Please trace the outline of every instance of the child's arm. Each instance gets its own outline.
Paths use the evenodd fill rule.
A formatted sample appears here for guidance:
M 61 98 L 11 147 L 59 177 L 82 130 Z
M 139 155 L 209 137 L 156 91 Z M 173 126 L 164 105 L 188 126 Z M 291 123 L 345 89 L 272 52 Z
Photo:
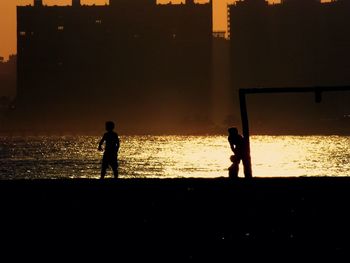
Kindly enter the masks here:
M 118 135 L 117 138 L 117 145 L 116 143 L 117 149 L 117 153 L 119 151 L 120 145 L 120 141 Z
M 230 146 L 233 153 L 237 154 L 237 148 L 233 142 L 230 142 Z
M 237 156 L 239 155 L 239 151 L 238 151 L 237 147 L 233 147 L 233 149 L 232 150 L 236 157 Z
M 236 149 L 234 145 L 233 144 L 229 145 L 231 146 L 231 149 L 233 153 L 236 153 Z
M 100 141 L 99 144 L 98 149 L 99 151 L 103 151 L 102 146 L 105 140 L 105 134 Z
M 235 152 L 235 147 L 233 142 L 229 136 L 228 140 L 230 147 L 233 152 Z

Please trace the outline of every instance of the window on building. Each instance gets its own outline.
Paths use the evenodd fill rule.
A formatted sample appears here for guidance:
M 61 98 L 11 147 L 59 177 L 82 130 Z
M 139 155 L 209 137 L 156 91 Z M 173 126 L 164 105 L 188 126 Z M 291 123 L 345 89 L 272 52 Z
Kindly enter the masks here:
M 19 35 L 22 36 L 26 36 L 26 32 L 24 31 L 20 31 Z
M 61 25 L 57 27 L 58 31 L 63 31 L 64 30 L 64 26 Z
M 102 20 L 98 19 L 94 22 L 97 24 L 102 24 Z

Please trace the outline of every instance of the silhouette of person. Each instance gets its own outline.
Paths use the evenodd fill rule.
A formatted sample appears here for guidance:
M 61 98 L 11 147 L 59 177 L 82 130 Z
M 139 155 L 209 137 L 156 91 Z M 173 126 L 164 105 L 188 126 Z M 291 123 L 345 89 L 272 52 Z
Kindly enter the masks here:
M 229 174 L 229 178 L 232 179 L 237 179 L 238 177 L 239 165 L 239 161 L 236 157 L 235 155 L 231 155 L 230 158 L 230 159 L 232 163 L 232 165 L 228 168 Z
M 235 162 L 237 166 L 237 173 L 238 175 L 240 161 L 242 160 L 244 170 L 244 174 L 246 178 L 250 178 L 251 176 L 251 171 L 249 163 L 249 154 L 247 148 L 246 143 L 244 139 L 238 132 L 237 128 L 232 127 L 228 129 L 229 137 L 228 135 L 228 140 L 232 151 L 233 151 L 235 158 Z
M 105 128 L 107 132 L 105 133 L 99 143 L 98 149 L 99 151 L 103 151 L 102 145 L 105 143 L 105 147 L 103 156 L 102 160 L 101 175 L 101 179 L 104 179 L 108 167 L 111 166 L 115 178 L 118 178 L 118 153 L 120 145 L 120 141 L 117 133 L 113 131 L 115 127 L 115 123 L 111 121 L 107 121 L 105 124 Z

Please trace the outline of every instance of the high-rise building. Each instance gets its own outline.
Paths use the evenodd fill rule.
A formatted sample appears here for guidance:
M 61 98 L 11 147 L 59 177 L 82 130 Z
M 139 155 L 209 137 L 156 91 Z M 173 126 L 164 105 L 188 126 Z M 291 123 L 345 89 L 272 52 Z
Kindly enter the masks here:
M 15 97 L 16 85 L 16 55 L 10 55 L 8 61 L 4 61 L 4 60 L 1 56 L 0 59 L 0 97 L 7 97 L 12 99 Z
M 18 31 L 18 86 L 17 111 L 32 127 L 49 128 L 96 128 L 96 123 L 102 123 L 107 119 L 113 119 L 129 132 L 152 132 L 173 131 L 189 120 L 202 120 L 208 118 L 210 107 L 210 98 L 212 46 L 212 3 L 200 4 L 188 1 L 184 4 L 156 4 L 156 0 L 110 0 L 110 5 L 98 6 L 81 6 L 79 0 L 73 0 L 72 6 L 43 6 L 37 0 L 34 6 L 17 7 Z
M 39 7 L 43 6 L 43 4 L 42 0 L 34 0 L 34 5 L 35 7 Z
M 80 6 L 81 4 L 81 0 L 72 0 L 72 6 Z
M 244 0 L 228 6 L 232 88 L 236 91 L 240 88 L 273 87 L 335 86 L 350 85 L 350 23 L 347 18 L 350 11 L 350 1 L 334 1 L 322 4 L 319 0 L 285 0 L 278 4 L 271 4 L 263 0 Z M 350 97 L 348 93 L 336 95 L 325 95 L 325 102 L 313 107 L 313 100 L 302 95 L 274 96 L 268 95 L 250 96 L 250 105 L 252 125 L 259 126 L 264 131 L 277 125 L 281 125 L 290 122 L 284 126 L 297 130 L 306 125 L 324 127 L 328 127 L 322 120 L 338 119 L 350 112 L 349 103 L 345 103 Z

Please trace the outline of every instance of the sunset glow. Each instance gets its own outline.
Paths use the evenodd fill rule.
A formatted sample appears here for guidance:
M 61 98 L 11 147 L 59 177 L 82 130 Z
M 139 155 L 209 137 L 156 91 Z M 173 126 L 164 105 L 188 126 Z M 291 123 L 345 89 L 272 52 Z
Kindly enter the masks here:
M 350 0 L 0 0 L 0 189 L 3 250 L 13 262 L 23 254 L 26 261 L 41 258 L 97 258 L 123 262 L 188 261 L 230 262 L 242 257 L 247 261 L 289 260 L 333 258 L 336 262 L 349 250 L 350 214 L 347 208 L 350 201 L 350 22 Z

